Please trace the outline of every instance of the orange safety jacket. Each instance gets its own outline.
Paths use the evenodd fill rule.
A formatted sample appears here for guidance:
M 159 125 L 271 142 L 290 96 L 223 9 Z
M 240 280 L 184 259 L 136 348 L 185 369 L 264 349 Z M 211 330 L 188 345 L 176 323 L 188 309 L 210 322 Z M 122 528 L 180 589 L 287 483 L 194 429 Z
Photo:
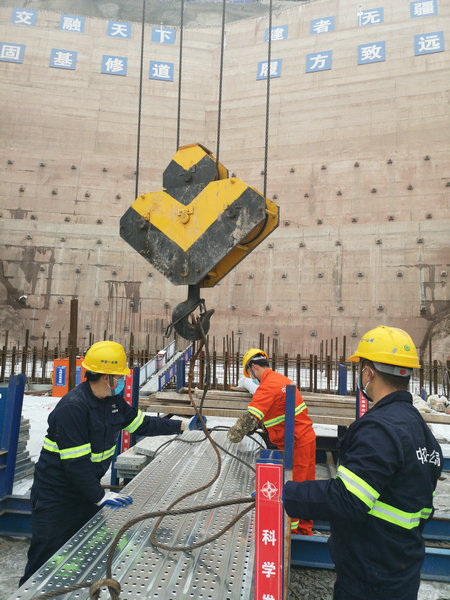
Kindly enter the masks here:
M 293 385 L 292 381 L 283 375 L 267 368 L 262 375 L 260 383 L 247 409 L 253 416 L 262 421 L 268 433 L 270 441 L 280 449 L 284 449 L 284 433 L 286 390 L 286 385 Z M 307 408 L 298 389 L 296 389 L 294 443 L 296 447 L 303 446 L 315 440 L 315 435 L 311 420 L 308 416 Z

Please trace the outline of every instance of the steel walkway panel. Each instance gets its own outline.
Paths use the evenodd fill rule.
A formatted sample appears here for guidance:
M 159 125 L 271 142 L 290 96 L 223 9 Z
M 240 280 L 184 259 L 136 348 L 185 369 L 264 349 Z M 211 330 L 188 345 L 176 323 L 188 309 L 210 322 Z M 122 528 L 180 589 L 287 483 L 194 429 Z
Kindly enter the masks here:
M 252 509 L 235 526 L 215 541 L 189 552 L 171 552 L 158 549 L 148 542 L 156 519 L 139 522 L 125 533 L 116 550 L 112 566 L 112 573 L 122 586 L 121 599 L 186 600 L 248 600 L 253 594 L 254 539 L 254 513 Z M 186 432 L 169 445 L 137 476 L 123 490 L 133 496 L 133 504 L 124 508 L 103 508 L 53 557 L 27 582 L 11 596 L 9 600 L 29 600 L 39 593 L 51 591 L 88 580 L 96 581 L 105 577 L 105 566 L 110 544 L 115 534 L 125 522 L 142 514 L 167 508 L 174 500 L 187 492 L 203 485 L 215 475 L 217 462 L 216 455 L 209 441 L 188 444 L 204 437 L 203 432 Z M 189 545 L 215 534 L 246 506 L 242 504 L 218 508 L 212 511 L 164 518 L 158 531 L 158 541 L 172 545 Z M 222 468 L 219 478 L 211 487 L 183 501 L 175 508 L 188 507 L 247 496 L 255 489 L 255 473 L 241 462 L 221 452 Z M 213 432 L 213 437 L 219 444 L 251 465 L 255 465 L 259 446 L 247 436 L 238 446 L 227 441 L 226 432 Z M 65 600 L 85 600 L 90 595 L 87 588 L 63 596 Z

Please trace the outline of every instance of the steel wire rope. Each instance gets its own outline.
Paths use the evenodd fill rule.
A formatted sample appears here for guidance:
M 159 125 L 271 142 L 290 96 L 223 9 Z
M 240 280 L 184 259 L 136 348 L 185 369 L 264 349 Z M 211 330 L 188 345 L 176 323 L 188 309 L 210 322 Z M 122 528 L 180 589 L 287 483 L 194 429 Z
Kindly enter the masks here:
M 190 363 L 188 393 L 193 407 L 202 425 L 203 431 L 213 447 L 218 459 L 218 467 L 215 475 L 211 481 L 204 485 L 183 495 L 174 501 L 167 509 L 143 514 L 128 521 L 117 532 L 111 544 L 106 561 L 106 577 L 98 581 L 82 582 L 68 586 L 63 589 L 44 593 L 33 597 L 40 600 L 47 600 L 80 589 L 89 587 L 89 599 L 98 600 L 102 588 L 107 586 L 112 600 L 119 600 L 121 588 L 120 583 L 112 577 L 112 563 L 115 551 L 123 534 L 134 525 L 143 520 L 157 517 L 158 519 L 150 535 L 150 542 L 155 546 L 168 551 L 189 551 L 203 546 L 216 540 L 235 525 L 246 513 L 253 509 L 255 502 L 255 498 L 245 497 L 178 509 L 172 509 L 175 505 L 192 495 L 210 487 L 220 475 L 222 463 L 217 443 L 212 439 L 201 414 L 192 396 L 192 384 L 195 362 L 207 340 L 199 318 L 196 318 L 195 324 L 201 335 L 201 342 L 196 352 L 191 358 Z M 204 511 L 239 504 L 250 504 L 247 508 L 239 512 L 227 525 L 215 534 L 199 542 L 186 546 L 170 546 L 157 541 L 153 538 L 159 526 L 164 517 L 180 515 Z M 209 351 L 206 356 L 209 358 Z
M 201 336 L 201 340 L 197 350 L 190 360 L 190 366 L 188 384 L 188 391 L 191 403 L 201 424 L 204 433 L 213 447 L 217 457 L 217 468 L 216 473 L 212 479 L 202 486 L 184 494 L 171 503 L 167 510 L 171 510 L 174 506 L 187 498 L 208 488 L 217 480 L 221 472 L 222 462 L 219 450 L 215 442 L 208 431 L 206 424 L 194 400 L 192 393 L 192 385 L 195 363 L 201 352 L 204 346 L 208 363 L 209 362 L 208 341 L 202 327 L 200 318 L 196 318 L 194 322 Z M 172 551 L 187 551 L 204 545 L 218 538 L 230 528 L 247 512 L 252 508 L 250 507 L 240 513 L 223 529 L 213 536 L 195 544 L 184 546 L 171 546 L 167 544 L 163 544 L 155 539 L 156 532 L 164 517 L 160 517 L 156 523 L 150 535 L 150 542 L 161 549 Z M 202 401 L 206 395 L 208 385 L 207 381 L 204 386 Z
M 142 0 L 142 13 L 141 36 L 140 63 L 139 97 L 138 104 L 138 115 L 137 138 L 136 170 L 135 191 L 135 198 L 139 197 L 138 196 L 139 175 L 140 153 L 141 124 L 142 102 L 143 73 L 143 57 L 144 51 L 145 29 L 145 18 L 146 0 Z
M 182 73 L 183 43 L 184 21 L 184 0 L 181 0 L 180 28 L 180 39 L 179 62 L 179 66 L 178 89 L 178 97 L 177 120 L 177 134 L 176 151 L 179 147 L 180 133 L 180 125 L 181 103 L 181 93 Z
M 268 39 L 268 51 L 267 74 L 266 101 L 266 111 L 265 144 L 264 167 L 264 182 L 263 191 L 264 197 L 266 197 L 267 191 L 267 175 L 268 153 L 269 128 L 270 106 L 270 91 L 271 69 L 271 56 L 272 34 L 272 0 L 269 1 L 269 16 Z
M 196 440 L 188 440 L 184 439 L 180 436 L 179 436 L 167 441 L 155 450 L 153 455 L 152 460 L 167 446 L 176 441 L 188 444 L 195 444 L 204 442 L 208 439 L 206 436 L 200 439 Z M 226 449 L 222 446 L 215 440 L 215 444 L 225 453 L 243 464 L 250 469 L 256 472 L 255 468 L 247 462 L 236 455 L 233 454 Z M 217 426 L 210 429 L 209 428 L 209 432 L 218 431 L 227 431 L 231 427 Z M 265 449 L 265 446 L 254 440 L 260 447 Z
M 219 73 L 219 86 L 218 109 L 217 134 L 216 157 L 216 179 L 220 180 L 219 165 L 220 141 L 221 118 L 221 114 L 223 79 L 223 71 L 224 49 L 225 30 L 226 0 L 223 0 L 222 5 L 222 17 L 221 40 L 221 51 Z
M 272 14 L 273 16 L 272 0 L 269 1 L 269 16 L 268 39 L 267 76 L 266 99 L 265 131 L 264 158 L 264 175 L 263 192 L 264 198 L 266 198 L 267 192 L 267 176 L 268 154 L 269 133 L 270 111 L 270 90 L 271 68 L 271 56 L 272 34 Z M 264 221 L 259 229 L 249 240 L 241 242 L 241 245 L 247 245 L 255 241 L 265 229 L 268 219 L 268 214 L 266 212 Z

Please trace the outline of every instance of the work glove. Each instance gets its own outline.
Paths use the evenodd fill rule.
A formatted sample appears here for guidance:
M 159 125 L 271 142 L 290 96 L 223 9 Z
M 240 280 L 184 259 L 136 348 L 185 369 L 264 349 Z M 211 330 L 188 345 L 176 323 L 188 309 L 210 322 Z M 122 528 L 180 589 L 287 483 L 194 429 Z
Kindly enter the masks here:
M 196 414 L 191 420 L 189 424 L 189 430 L 202 430 L 203 428 L 199 416 Z M 207 420 L 207 418 L 203 416 L 203 420 L 206 426 Z
M 253 430 L 258 425 L 258 421 L 249 411 L 245 411 L 237 421 L 234 426 L 229 429 L 227 436 L 230 441 L 234 443 L 238 443 L 244 438 L 246 434 Z
M 242 375 L 238 382 L 238 386 L 245 389 L 252 395 L 255 393 L 260 383 L 256 380 L 250 379 Z
M 96 504 L 101 507 L 108 505 L 109 506 L 121 507 L 126 506 L 132 503 L 132 497 L 123 495 L 112 491 L 107 491 L 104 495 L 102 499 L 98 502 Z

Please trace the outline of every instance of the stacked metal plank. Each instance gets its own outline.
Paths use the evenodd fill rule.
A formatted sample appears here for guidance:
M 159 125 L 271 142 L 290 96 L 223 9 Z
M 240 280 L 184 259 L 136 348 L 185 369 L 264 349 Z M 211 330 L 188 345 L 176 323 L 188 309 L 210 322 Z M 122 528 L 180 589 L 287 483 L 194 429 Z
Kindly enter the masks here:
M 19 432 L 17 453 L 14 477 L 14 483 L 15 483 L 33 474 L 34 470 L 34 463 L 31 459 L 29 452 L 27 449 L 27 443 L 30 438 L 30 420 L 23 417 L 21 417 L 21 422 Z
M 125 522 L 147 512 L 165 509 L 178 497 L 205 484 L 213 478 L 217 469 L 216 454 L 202 432 L 191 431 L 185 433 L 163 449 L 144 470 L 125 487 L 124 492 L 133 496 L 133 503 L 125 508 L 103 508 L 25 584 L 11 596 L 9 600 L 30 600 L 40 593 L 52 591 L 87 580 L 96 581 L 105 576 L 105 565 L 111 541 Z M 112 574 L 120 583 L 122 588 L 121 597 L 160 600 L 205 600 L 209 599 L 234 600 L 247 600 L 253 596 L 254 543 L 253 539 L 254 511 L 249 511 L 237 524 L 218 539 L 200 548 L 187 552 L 162 551 L 150 544 L 149 539 L 155 520 L 140 521 L 124 534 L 118 546 L 112 564 Z M 204 512 L 164 518 L 156 536 L 160 542 L 172 545 L 191 545 L 219 532 L 245 505 L 233 505 Z M 247 496 L 255 489 L 255 475 L 252 469 L 223 452 L 221 474 L 212 486 L 184 500 L 177 508 L 188 507 Z M 237 446 L 228 442 L 225 432 L 213 432 L 214 440 L 249 464 L 254 465 L 259 448 L 253 440 L 246 438 Z M 66 600 L 87 598 L 87 589 L 63 595 Z

